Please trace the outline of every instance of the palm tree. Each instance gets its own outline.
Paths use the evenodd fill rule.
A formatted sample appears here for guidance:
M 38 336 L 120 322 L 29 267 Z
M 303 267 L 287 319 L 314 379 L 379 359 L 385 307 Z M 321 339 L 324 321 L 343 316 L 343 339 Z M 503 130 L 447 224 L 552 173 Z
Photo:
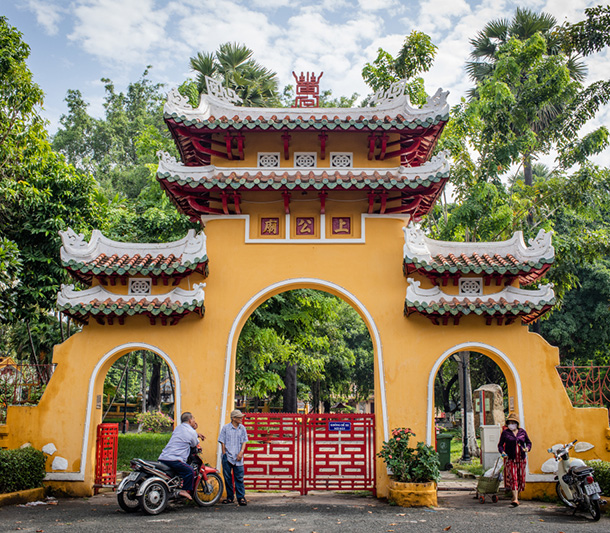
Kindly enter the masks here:
M 252 59 L 253 51 L 244 45 L 236 43 L 223 43 L 215 53 L 199 53 L 190 59 L 191 69 L 197 73 L 196 82 L 199 93 L 207 93 L 206 76 L 222 81 L 224 86 L 234 90 L 242 101 L 242 105 L 248 107 L 266 107 L 275 105 L 279 102 L 278 83 L 276 74 Z

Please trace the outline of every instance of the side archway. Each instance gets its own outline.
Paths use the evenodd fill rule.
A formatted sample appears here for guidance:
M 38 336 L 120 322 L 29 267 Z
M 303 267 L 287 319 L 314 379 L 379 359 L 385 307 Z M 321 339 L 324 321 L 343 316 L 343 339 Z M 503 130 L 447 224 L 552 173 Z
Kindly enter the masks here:
M 454 353 L 461 351 L 475 351 L 487 356 L 495 362 L 501 369 L 505 375 L 510 389 L 514 390 L 515 401 L 514 410 L 518 412 L 523 425 L 525 426 L 525 418 L 523 406 L 523 402 L 522 383 L 518 372 L 514 364 L 506 354 L 493 346 L 484 343 L 476 342 L 466 342 L 454 346 L 446 350 L 435 362 L 430 372 L 428 381 L 427 394 L 426 429 L 426 443 L 433 446 L 434 429 L 435 425 L 434 420 L 434 384 L 436 376 L 443 362 Z
M 107 352 L 99 359 L 90 376 L 88 385 L 85 421 L 81 452 L 80 468 L 79 472 L 65 473 L 51 472 L 46 475 L 45 479 L 52 481 L 84 481 L 88 455 L 93 458 L 93 449 L 94 443 L 90 441 L 90 436 L 94 434 L 92 431 L 95 391 L 100 389 L 107 372 L 114 362 L 127 353 L 137 350 L 147 350 L 153 352 L 165 360 L 174 376 L 175 386 L 175 403 L 174 412 L 179 414 L 181 410 L 181 382 L 178 368 L 166 352 L 151 344 L 139 342 L 129 342 L 115 347 Z
M 228 338 L 226 348 L 221 412 L 226 415 L 221 416 L 219 433 L 226 421 L 224 416 L 226 416 L 229 397 L 229 388 L 235 362 L 237 341 L 247 319 L 262 302 L 282 292 L 297 289 L 315 289 L 330 293 L 342 299 L 348 303 L 357 311 L 364 321 L 372 338 L 375 357 L 375 364 L 378 379 L 376 383 L 375 395 L 379 397 L 381 408 L 382 431 L 384 440 L 388 440 L 389 434 L 383 358 L 383 353 L 379 331 L 370 312 L 357 297 L 336 283 L 314 278 L 294 278 L 284 280 L 265 287 L 250 298 L 242 307 L 233 321 Z M 217 453 L 217 464 L 220 464 L 220 447 Z

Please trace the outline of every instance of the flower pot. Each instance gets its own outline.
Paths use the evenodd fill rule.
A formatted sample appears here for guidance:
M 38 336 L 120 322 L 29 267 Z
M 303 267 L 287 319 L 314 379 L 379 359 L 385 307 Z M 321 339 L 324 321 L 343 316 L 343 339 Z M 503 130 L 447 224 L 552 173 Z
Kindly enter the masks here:
M 437 485 L 434 481 L 425 483 L 410 483 L 398 482 L 390 479 L 389 489 L 389 499 L 398 505 L 404 507 L 437 506 Z

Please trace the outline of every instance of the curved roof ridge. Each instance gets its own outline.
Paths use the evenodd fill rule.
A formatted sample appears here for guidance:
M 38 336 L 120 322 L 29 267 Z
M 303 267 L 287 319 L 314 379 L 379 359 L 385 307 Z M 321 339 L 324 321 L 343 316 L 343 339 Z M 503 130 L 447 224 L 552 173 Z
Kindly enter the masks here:
M 199 105 L 195 108 L 190 105 L 188 98 L 181 95 L 176 87 L 169 91 L 167 101 L 164 106 L 164 114 L 183 118 L 193 121 L 203 121 L 223 117 L 229 117 L 234 121 L 252 120 L 252 117 L 261 117 L 266 120 L 286 119 L 290 121 L 295 120 L 330 120 L 349 121 L 351 117 L 362 117 L 367 120 L 374 117 L 403 115 L 402 120 L 411 121 L 425 117 L 443 116 L 449 113 L 450 107 L 447 101 L 448 91 L 443 92 L 441 88 L 429 99 L 427 104 L 419 108 L 411 106 L 408 96 L 404 94 L 384 101 L 381 105 L 374 107 L 342 108 L 276 108 L 248 107 L 236 106 L 229 101 L 210 94 L 202 94 Z
M 344 167 L 333 168 L 317 167 L 313 168 L 289 167 L 262 168 L 256 167 L 218 167 L 214 165 L 200 166 L 187 166 L 165 152 L 158 152 L 159 162 L 156 176 L 164 177 L 169 176 L 181 178 L 193 182 L 203 182 L 222 176 L 225 180 L 229 178 L 238 180 L 243 176 L 260 176 L 264 179 L 282 178 L 284 174 L 295 174 L 299 173 L 303 175 L 300 179 L 312 179 L 317 176 L 321 177 L 347 179 L 351 180 L 356 179 L 358 175 L 372 175 L 380 170 L 378 167 L 373 168 L 361 167 L 363 168 Z M 441 152 L 422 165 L 414 167 L 399 166 L 380 169 L 395 178 L 405 181 L 415 181 L 433 176 L 448 175 L 450 171 L 450 166 L 446 152 Z
M 148 255 L 154 258 L 160 255 L 166 257 L 173 256 L 182 263 L 195 263 L 206 259 L 206 234 L 202 231 L 196 234 L 194 230 L 190 229 L 185 237 L 179 240 L 167 243 L 135 243 L 114 241 L 105 236 L 98 230 L 93 231 L 89 242 L 85 241 L 84 233 L 78 234 L 69 227 L 66 231 L 59 231 L 63 243 L 60 252 L 62 262 L 67 263 L 71 261 L 78 263 L 89 263 L 103 255 L 108 257 L 117 256 L 121 258 L 126 255 L 130 257 L 140 256 L 144 258 Z
M 413 224 L 403 227 L 405 236 L 404 257 L 421 262 L 432 263 L 434 258 L 438 256 L 446 257 L 451 255 L 472 257 L 476 254 L 480 256 L 488 255 L 492 258 L 496 255 L 503 257 L 512 256 L 519 261 L 524 263 L 531 262 L 536 262 L 541 259 L 552 260 L 555 256 L 555 251 L 552 245 L 552 234 L 541 228 L 536 237 L 528 240 L 529 247 L 525 245 L 522 231 L 515 232 L 511 238 L 507 240 L 494 242 L 479 242 L 475 243 L 467 242 L 438 241 L 425 236 L 420 227 Z

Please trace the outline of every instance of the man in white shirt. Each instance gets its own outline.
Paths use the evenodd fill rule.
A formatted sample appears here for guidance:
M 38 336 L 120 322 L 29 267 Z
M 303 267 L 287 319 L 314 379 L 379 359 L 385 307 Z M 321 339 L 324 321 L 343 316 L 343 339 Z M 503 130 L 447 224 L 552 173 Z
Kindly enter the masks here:
M 198 446 L 198 438 L 203 441 L 206 437 L 196 431 L 198 426 L 193 415 L 189 412 L 186 412 L 181 415 L 181 424 L 175 428 L 169 441 L 159 457 L 159 461 L 167 465 L 179 474 L 183 481 L 182 488 L 179 495 L 188 499 L 192 500 L 191 494 L 195 475 L 193 468 L 187 463 L 191 448 Z
M 222 447 L 222 465 L 227 497 L 221 503 L 226 504 L 233 503 L 235 494 L 237 495 L 237 501 L 240 506 L 244 506 L 248 504 L 245 498 L 244 475 L 244 465 L 243 458 L 248 440 L 247 432 L 245 428 L 241 423 L 243 419 L 243 413 L 239 410 L 233 410 L 230 415 L 231 419 L 230 423 L 225 425 L 221 430 L 218 440 Z M 233 478 L 235 482 L 235 491 L 233 487 Z

